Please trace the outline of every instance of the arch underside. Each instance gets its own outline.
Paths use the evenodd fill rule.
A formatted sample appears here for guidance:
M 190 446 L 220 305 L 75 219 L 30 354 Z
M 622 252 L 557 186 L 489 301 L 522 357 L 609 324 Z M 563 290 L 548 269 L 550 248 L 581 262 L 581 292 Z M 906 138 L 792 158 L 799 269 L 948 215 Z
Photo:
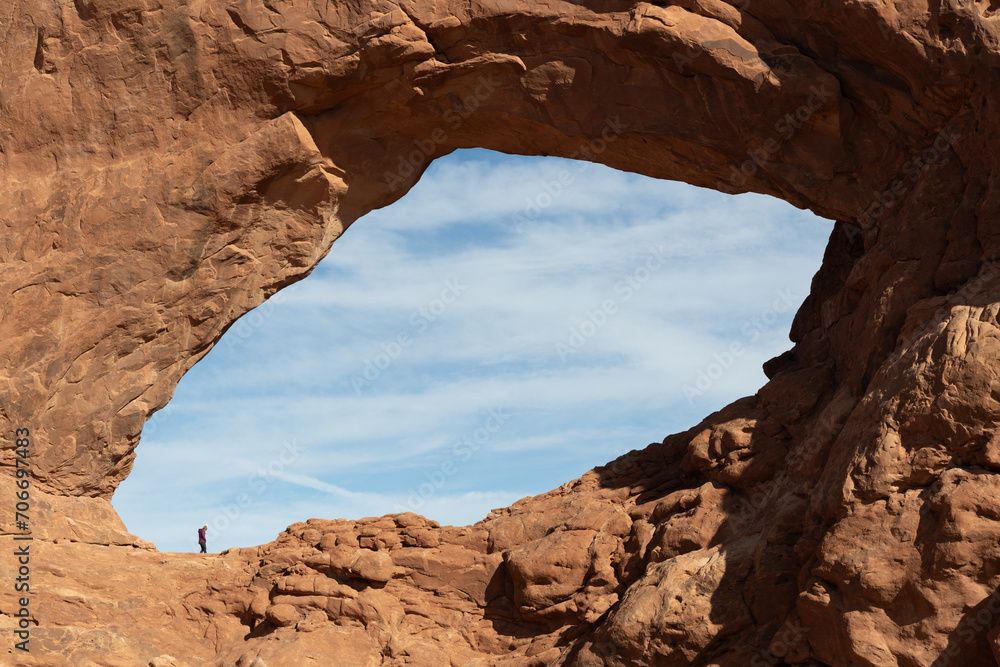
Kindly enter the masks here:
M 111 651 L 139 665 L 167 653 L 181 664 L 298 665 L 310 654 L 334 664 L 659 665 L 715 664 L 927 665 L 944 655 L 973 665 L 992 662 L 1000 568 L 994 498 L 1000 483 L 996 428 L 998 273 L 994 184 L 996 27 L 990 3 L 940 3 L 929 9 L 894 3 L 770 1 L 477 3 L 369 2 L 351 5 L 281 0 L 172 4 L 148 0 L 25 1 L 1 11 L 0 219 L 5 223 L 0 420 L 4 434 L 29 426 L 40 576 L 37 638 L 47 653 L 24 664 L 85 664 Z M 207 560 L 160 553 L 126 531 L 107 501 L 131 467 L 142 425 L 167 402 L 180 378 L 236 320 L 279 289 L 307 276 L 349 224 L 404 195 L 434 158 L 466 147 L 577 158 L 729 192 L 764 192 L 838 221 L 819 272 L 792 328 L 793 349 L 765 365 L 769 384 L 693 427 L 466 528 L 438 527 L 415 515 L 296 524 L 270 544 Z M 17 454 L 10 440 L 1 451 L 3 497 L 13 497 Z M 77 641 L 97 631 L 104 644 Z M 71 589 L 90 602 L 77 610 Z

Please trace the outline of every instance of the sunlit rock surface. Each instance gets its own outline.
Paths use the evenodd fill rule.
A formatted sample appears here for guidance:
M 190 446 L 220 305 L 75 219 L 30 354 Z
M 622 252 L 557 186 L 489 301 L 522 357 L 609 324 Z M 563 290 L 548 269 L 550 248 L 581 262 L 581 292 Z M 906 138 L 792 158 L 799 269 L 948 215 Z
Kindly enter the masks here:
M 14 428 L 32 431 L 31 653 L 3 644 L 6 665 L 424 666 L 989 665 L 1000 652 L 1000 328 L 1000 187 L 997 183 L 999 16 L 995 2 L 744 1 L 479 3 L 156 0 L 19 0 L 0 7 L 0 294 L 0 417 L 3 475 L 0 611 L 5 631 L 17 627 Z M 348 224 L 405 194 L 432 159 L 463 147 L 572 157 L 730 192 L 766 192 L 837 221 L 821 270 L 792 328 L 793 349 L 766 365 L 770 383 L 689 430 L 622 457 L 546 495 L 521 501 L 467 528 L 440 527 L 412 514 L 356 521 L 316 519 L 294 525 L 270 544 L 216 555 L 162 554 L 124 529 L 107 500 L 130 469 L 144 420 L 166 404 L 177 382 L 237 318 L 310 271 Z

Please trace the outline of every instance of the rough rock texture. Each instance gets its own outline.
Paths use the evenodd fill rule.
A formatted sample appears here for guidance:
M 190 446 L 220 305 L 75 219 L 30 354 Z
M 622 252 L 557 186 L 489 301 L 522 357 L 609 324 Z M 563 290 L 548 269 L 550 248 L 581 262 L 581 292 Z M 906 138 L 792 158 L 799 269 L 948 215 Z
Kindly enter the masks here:
M 3 498 L 14 498 L 14 428 L 29 427 L 34 441 L 33 653 L 23 656 L 4 644 L 8 665 L 427 665 L 504 666 L 741 665 L 987 665 L 1000 660 L 1000 214 L 999 6 L 995 1 L 745 0 L 473 2 L 266 0 L 20 0 L 0 6 L 0 309 L 0 425 Z M 413 515 L 295 524 L 271 544 L 209 557 L 159 553 L 124 529 L 107 500 L 128 473 L 144 420 L 165 405 L 181 375 L 239 318 L 279 289 L 306 276 L 348 224 L 405 194 L 433 158 L 472 145 L 523 154 L 562 155 L 729 191 L 767 192 L 837 221 L 821 270 L 792 328 L 793 349 L 765 365 L 770 383 L 696 426 L 466 528 L 439 527 Z M 17 598 L 6 582 L 0 588 L 3 629 L 14 627 Z M 4 554 L 13 543 L 13 500 L 0 503 Z M 14 581 L 16 562 L 0 556 L 0 582 Z

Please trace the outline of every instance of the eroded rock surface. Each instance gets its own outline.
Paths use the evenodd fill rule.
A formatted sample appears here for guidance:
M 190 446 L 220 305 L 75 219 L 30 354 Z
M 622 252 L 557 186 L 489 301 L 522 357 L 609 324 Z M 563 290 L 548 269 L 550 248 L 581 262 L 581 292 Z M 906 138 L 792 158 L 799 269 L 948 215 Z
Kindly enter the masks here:
M 743 1 L 482 3 L 157 0 L 23 0 L 0 6 L 0 295 L 0 433 L 28 426 L 33 433 L 35 652 L 5 658 L 24 665 L 463 665 L 467 667 L 740 665 L 987 665 L 1000 660 L 1000 398 L 1000 189 L 997 184 L 999 15 L 994 2 Z M 165 405 L 179 379 L 239 317 L 312 270 L 341 232 L 363 214 L 402 196 L 434 158 L 473 145 L 515 153 L 568 156 L 727 191 L 769 193 L 837 221 L 821 268 L 791 330 L 792 350 L 766 364 L 769 384 L 693 427 L 466 528 L 439 527 L 411 514 L 355 521 L 314 519 L 291 527 L 271 544 L 209 557 L 160 553 L 124 529 L 107 500 L 129 471 L 144 421 Z M 5 436 L 0 451 L 4 498 L 14 494 L 14 440 Z M 12 628 L 17 596 L 5 584 L 0 595 L 4 628 Z M 1 503 L 4 545 L 13 544 L 12 503 Z M 0 557 L 0 581 L 13 581 L 15 562 Z

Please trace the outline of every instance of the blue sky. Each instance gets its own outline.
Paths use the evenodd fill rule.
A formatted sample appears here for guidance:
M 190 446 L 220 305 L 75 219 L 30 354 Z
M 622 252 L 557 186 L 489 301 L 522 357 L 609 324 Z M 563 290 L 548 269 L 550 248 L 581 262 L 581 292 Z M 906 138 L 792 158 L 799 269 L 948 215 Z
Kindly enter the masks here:
M 558 158 L 529 158 L 469 149 L 436 161 L 413 190 L 394 205 L 371 213 L 349 228 L 309 278 L 279 293 L 235 324 L 208 356 L 183 377 L 171 402 L 144 428 L 135 466 L 112 500 L 129 529 L 165 551 L 196 551 L 196 528 L 209 524 L 209 551 L 270 542 L 289 524 L 311 518 L 358 518 L 411 510 L 446 524 L 467 525 L 523 497 L 543 493 L 617 456 L 687 428 L 736 398 L 754 393 L 765 381 L 760 364 L 791 346 L 786 333 L 819 264 L 833 223 L 760 194 L 733 196 Z

